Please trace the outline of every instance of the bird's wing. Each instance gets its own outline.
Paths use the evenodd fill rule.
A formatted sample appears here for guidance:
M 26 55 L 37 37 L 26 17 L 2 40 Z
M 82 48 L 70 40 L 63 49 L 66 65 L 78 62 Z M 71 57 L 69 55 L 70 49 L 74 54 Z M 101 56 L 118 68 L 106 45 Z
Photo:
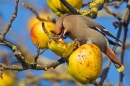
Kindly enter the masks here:
M 98 27 L 100 26 L 93 26 L 95 27 L 90 27 L 93 29 L 98 31 L 104 35 L 110 36 L 111 37 L 121 42 L 122 44 L 122 41 L 117 38 L 113 35 L 106 29 L 102 26 Z
M 107 37 L 108 42 L 112 45 L 114 45 L 121 46 L 121 45 L 115 42 L 114 42 L 108 38 Z
M 89 17 L 80 16 L 80 19 L 82 17 L 83 22 L 86 24 L 86 27 L 89 27 L 100 32 L 101 33 L 106 36 L 109 36 L 121 42 L 122 44 L 122 41 L 121 41 L 113 35 L 105 28 L 101 25 L 96 22 L 90 18 Z

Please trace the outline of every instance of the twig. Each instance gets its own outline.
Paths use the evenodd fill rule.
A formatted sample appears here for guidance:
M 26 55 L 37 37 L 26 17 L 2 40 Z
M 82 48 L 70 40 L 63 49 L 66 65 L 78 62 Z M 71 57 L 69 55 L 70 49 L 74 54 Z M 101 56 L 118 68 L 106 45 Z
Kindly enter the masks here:
M 34 63 L 37 64 L 37 60 L 40 54 L 41 54 L 47 49 L 45 48 L 40 52 L 39 44 L 38 41 L 36 43 L 37 53 L 34 57 Z
M 28 66 L 24 67 L 26 66 L 22 67 L 24 66 L 18 66 L 14 65 L 10 66 L 6 66 L 5 64 L 0 63 L 0 67 L 1 67 L 5 70 L 12 70 L 21 71 L 29 69 L 39 70 L 43 70 L 46 71 L 50 68 L 52 67 L 55 68 L 59 65 L 65 62 L 64 61 L 63 59 L 60 59 L 54 62 L 50 62 L 46 65 L 42 65 L 44 66 L 37 64 L 34 68 L 34 64 L 28 64 Z
M 8 47 L 13 51 L 14 55 L 21 64 L 23 66 L 7 66 L 3 64 L 0 64 L 0 68 L 1 67 L 5 70 L 16 70 L 20 71 L 30 69 L 43 70 L 47 70 L 49 68 L 53 67 L 54 68 L 61 64 L 62 63 L 63 63 L 65 62 L 61 59 L 55 62 L 47 64 L 48 65 L 41 66 L 38 64 L 32 63 L 28 63 L 30 62 L 26 61 L 24 57 L 20 51 L 21 50 L 18 50 L 17 46 L 16 46 L 12 43 L 6 40 L 5 38 L 5 34 L 9 31 L 10 28 L 12 23 L 16 16 L 14 18 L 14 15 L 18 15 L 17 14 L 18 9 L 17 11 L 18 7 L 18 0 L 16 0 L 16 4 L 17 3 L 15 8 L 16 8 L 14 12 L 13 16 L 11 19 L 10 24 L 9 22 L 8 28 L 5 29 L 2 33 L 1 35 L 0 33 L 0 45 L 4 45 Z M 36 58 L 38 56 L 37 54 Z M 6 33 L 5 32 L 6 29 Z
M 99 81 L 100 86 L 102 86 L 108 74 L 111 62 L 111 60 L 109 59 L 107 64 L 105 68 L 103 70 L 103 74 L 102 72 L 100 83 Z M 116 37 L 119 39 L 121 34 L 121 29 L 118 29 L 118 32 Z M 115 54 L 116 51 L 117 45 L 113 47 L 113 51 Z M 114 41 L 117 43 L 118 43 L 118 40 Z
M 24 3 L 22 3 L 22 5 L 30 10 L 34 13 L 38 20 L 39 19 L 41 22 L 42 20 L 42 27 L 44 31 L 50 39 L 52 39 L 56 41 L 53 37 L 50 36 L 50 35 L 44 26 L 44 21 L 50 22 L 54 22 L 53 21 L 42 19 L 39 15 L 36 10 L 35 10 L 30 6 Z M 57 61 L 60 63 L 51 63 L 47 68 L 53 67 L 54 68 L 61 64 L 62 63 L 66 62 L 62 60 L 64 59 L 61 59 Z M 34 66 L 38 66 L 36 65 L 36 61 L 39 55 L 40 54 L 45 51 L 47 49 L 43 49 L 43 51 L 41 53 L 39 48 L 38 50 L 37 48 L 37 53 L 35 57 L 34 58 L 34 64 L 33 62 Z
M 5 71 L 6 70 L 16 70 L 20 71 L 29 69 L 42 70 L 46 70 L 52 67 L 54 68 L 61 64 L 65 62 L 63 59 L 59 59 L 58 61 L 51 63 L 51 62 L 48 64 L 44 66 L 40 66 L 39 64 L 31 63 L 30 63 L 24 59 L 24 57 L 21 53 L 17 48 L 16 46 L 9 42 L 5 41 L 2 43 L 0 43 L 1 44 L 2 44 L 8 47 L 13 51 L 15 56 L 22 65 L 23 66 L 8 66 L 1 64 L 0 63 L 1 66 L 0 67 L 3 67 Z
M 109 60 L 104 70 L 103 71 L 101 78 L 101 81 L 98 83 L 102 86 L 103 84 L 103 83 L 107 76 L 111 62 L 110 60 Z M 122 23 L 120 23 L 120 28 L 119 26 L 118 32 L 116 37 L 119 39 L 122 31 Z M 114 13 L 111 11 L 106 7 L 106 9 L 109 13 L 113 15 Z M 123 19 L 121 20 L 120 16 L 119 18 L 117 15 L 116 17 L 117 17 L 119 21 L 120 19 L 121 21 L 124 22 L 122 20 L 125 19 L 123 17 L 121 18 Z M 115 54 L 117 46 L 114 46 L 113 50 Z M 123 65 L 122 60 L 124 59 L 121 59 L 121 62 Z M 127 32 L 128 31 L 125 31 L 126 33 L 123 34 L 127 34 Z M 116 40 L 116 43 L 118 43 L 118 40 Z M 124 41 L 123 44 L 125 44 Z M 122 74 L 121 72 L 120 74 Z M 127 19 L 128 19 L 128 18 L 127 17 Z M 126 39 L 125 40 L 126 42 Z M 123 50 L 124 50 L 124 49 L 123 48 Z M 124 52 L 123 51 L 123 53 L 124 53 Z M 122 76 L 123 78 L 123 75 Z
M 0 41 L 2 41 L 5 37 L 9 30 L 10 30 L 12 23 L 15 19 L 17 17 L 18 7 L 19 0 L 16 0 L 16 4 L 15 9 L 13 15 L 10 20 L 9 24 L 8 25 L 2 32 L 0 36 Z
M 54 21 L 47 19 L 49 20 L 44 19 L 40 17 L 38 12 L 31 6 L 25 3 L 22 3 L 22 5 L 34 13 L 37 19 L 39 19 L 41 21 L 49 21 L 54 22 Z
M 112 15 L 120 21 L 121 19 L 117 14 L 112 11 L 109 10 L 108 6 L 111 6 L 107 3 L 104 3 L 104 8 L 106 12 Z
M 37 60 L 40 54 L 42 54 L 46 49 L 45 47 L 40 53 L 40 48 L 37 48 L 37 53 L 34 57 L 34 63 L 37 63 Z
M 105 68 L 104 67 L 103 72 L 101 76 L 101 81 L 100 79 L 99 85 L 102 86 L 108 74 L 111 62 L 111 60 L 109 59 L 107 64 Z M 121 34 L 121 29 L 118 29 L 118 32 L 116 37 L 119 39 Z M 113 47 L 113 51 L 115 54 L 116 51 L 117 45 Z M 116 40 L 115 43 L 118 43 L 118 40 Z
M 89 5 L 90 1 L 89 3 L 84 3 L 82 4 L 82 8 Z
M 124 35 L 123 39 L 122 52 L 120 58 L 122 64 L 123 64 L 124 58 L 125 44 L 127 36 L 128 29 L 128 25 L 130 20 L 130 0 L 129 0 L 127 6 L 127 7 L 122 17 L 121 24 L 124 25 Z M 121 73 L 120 74 L 119 86 L 122 86 L 123 84 L 123 76 L 124 76 L 123 72 Z M 121 25 L 120 27 L 122 27 Z
M 111 60 L 109 59 L 107 64 L 105 68 L 103 70 L 101 77 L 100 76 L 101 79 L 99 83 L 100 86 L 102 86 L 104 82 L 107 77 L 109 70 L 111 62 Z
M 6 40 L 5 39 L 5 35 L 7 34 L 11 27 L 12 23 L 16 17 L 17 16 L 18 8 L 18 4 L 19 0 L 16 0 L 16 4 L 13 16 L 12 17 L 10 20 L 9 24 L 8 24 L 7 28 L 4 29 L 0 35 L 0 44 L 4 45 L 10 48 L 14 53 L 14 54 L 19 61 L 22 65 L 23 66 L 27 66 L 28 63 L 24 58 L 21 53 L 20 51 L 19 53 L 19 51 L 15 45 L 10 42 Z
M 117 8 L 121 5 L 124 0 L 119 0 L 121 1 L 117 1 L 112 4 Z
M 39 82 L 41 80 L 47 80 L 51 82 L 52 82 L 53 86 L 68 86 L 69 83 L 73 83 L 74 84 L 78 82 L 72 78 L 69 74 L 70 73 L 63 72 L 65 71 L 59 72 L 59 71 L 55 69 L 55 70 L 52 71 L 54 72 L 47 72 L 42 75 L 43 76 L 36 76 L 33 74 L 31 73 L 33 72 L 30 72 L 26 74 L 26 78 L 24 79 L 24 83 L 28 84 L 26 86 L 29 84 L 36 84 L 36 82 Z M 58 84 L 54 85 L 54 83 L 59 83 L 59 81 L 65 81 L 63 84 L 57 85 Z M 35 85 L 33 86 L 37 86 L 39 85 Z M 57 76 L 58 74 L 58 78 Z
M 52 39 L 56 41 L 57 40 L 50 36 L 50 35 L 44 26 L 44 21 L 51 22 L 55 22 L 51 20 L 46 20 L 40 17 L 38 12 L 33 8 L 32 7 L 32 6 L 25 4 L 27 3 L 22 3 L 22 5 L 28 9 L 33 12 L 38 20 L 42 21 L 42 27 L 44 31 L 50 39 Z
M 63 5 L 68 9 L 69 9 L 69 10 L 72 14 L 76 14 L 85 16 L 93 18 L 96 18 L 97 14 L 97 12 L 95 12 L 95 8 L 99 10 L 102 8 L 101 5 L 102 4 L 96 3 L 96 6 L 89 7 L 91 6 L 88 7 L 91 9 L 87 10 L 78 10 L 76 9 L 65 0 L 60 0 Z M 83 4 L 83 6 L 82 7 L 86 5 L 88 4 Z M 92 1 L 91 3 L 92 5 L 94 1 Z M 95 5 L 95 3 L 93 4 Z M 93 9 L 94 7 L 94 11 Z M 96 1 L 95 0 L 95 2 L 96 2 Z M 89 4 L 90 4 L 90 3 L 89 2 Z
M 22 65 L 22 66 L 26 66 L 30 63 L 26 61 L 21 53 L 18 49 L 17 46 L 16 46 L 10 42 L 6 40 L 3 40 L 2 44 L 0 41 L 0 44 L 4 45 L 8 47 L 13 51 L 14 55 Z
M 119 28 L 120 23 L 116 21 L 112 23 L 114 24 L 113 25 L 115 28 L 115 30 L 118 26 Z
M 117 37 L 119 39 L 122 31 L 122 26 L 124 23 L 126 18 L 127 19 L 127 24 L 125 25 L 126 27 L 125 27 L 125 31 L 124 31 L 123 45 L 124 45 L 124 47 L 122 47 L 122 53 L 121 53 L 121 63 L 123 64 L 123 55 L 124 55 L 124 50 L 125 50 L 125 41 L 126 41 L 127 31 L 129 29 L 127 27 L 128 26 L 128 22 L 129 20 L 128 20 L 129 19 L 128 16 L 130 16 L 130 14 L 126 12 L 124 13 L 124 15 L 122 16 L 122 19 L 114 14 L 115 13 L 106 8 L 106 11 L 114 16 L 119 19 L 118 20 L 120 20 L 120 24 L 119 24 L 120 25 L 118 30 Z M 124 76 L 123 73 L 120 73 L 120 84 L 118 84 L 122 86 L 123 83 L 122 82 L 123 81 L 122 79 L 123 79 L 123 76 Z M 116 51 L 117 46 L 116 46 L 113 48 L 114 52 Z M 102 82 L 101 86 L 102 86 L 103 83 L 103 80 L 101 80 Z M 130 9 L 127 9 L 128 12 Z M 118 40 L 115 41 L 118 42 Z M 106 74 L 107 77 L 107 74 Z M 105 75 L 103 74 L 105 76 Z M 113 14 L 114 14 L 114 15 Z M 127 15 L 127 16 L 126 16 Z
M 44 22 L 42 22 L 42 28 L 45 33 L 48 37 L 50 39 L 54 39 L 52 40 L 57 41 L 58 37 L 52 37 L 48 32 L 45 27 Z
M 77 12 L 77 10 L 65 0 L 60 0 L 63 5 L 68 9 L 69 9 L 69 11 L 73 14 L 79 14 L 81 13 Z
M 44 22 L 42 22 L 42 28 L 44 32 L 45 32 L 49 39 L 53 39 L 52 38 L 48 32 L 45 27 Z

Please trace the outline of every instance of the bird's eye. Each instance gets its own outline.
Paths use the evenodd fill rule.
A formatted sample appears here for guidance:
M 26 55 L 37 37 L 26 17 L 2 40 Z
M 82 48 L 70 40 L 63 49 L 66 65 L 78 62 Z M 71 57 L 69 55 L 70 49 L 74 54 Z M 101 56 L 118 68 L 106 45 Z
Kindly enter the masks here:
M 64 31 L 64 26 L 62 25 L 61 27 L 57 29 L 57 35 L 61 35 Z
M 64 31 L 65 28 L 63 24 L 62 23 L 61 32 L 57 35 L 61 35 Z
M 64 36 L 67 36 L 71 33 L 69 31 L 65 33 Z
M 62 32 L 65 28 L 63 24 L 62 23 Z

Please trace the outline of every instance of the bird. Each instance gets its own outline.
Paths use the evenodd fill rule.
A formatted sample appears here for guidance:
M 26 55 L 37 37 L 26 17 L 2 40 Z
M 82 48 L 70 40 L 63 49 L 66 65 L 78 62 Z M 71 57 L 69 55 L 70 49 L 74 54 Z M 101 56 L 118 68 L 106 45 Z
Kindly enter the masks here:
M 62 4 L 63 3 L 59 1 L 61 0 L 47 0 L 47 4 L 52 11 L 58 16 L 63 16 L 61 15 L 68 13 L 72 13 Z M 68 3 L 78 10 L 81 10 L 79 9 L 83 7 L 82 6 L 83 0 L 66 0 Z
M 73 40 L 77 38 L 81 38 L 82 39 L 81 44 L 81 45 L 87 43 L 92 43 L 97 45 L 103 53 L 107 55 L 114 64 L 118 72 L 122 72 L 124 69 L 124 67 L 120 61 L 116 56 L 110 47 L 110 44 L 115 45 L 119 45 L 120 47 L 120 44 L 116 43 L 106 37 L 109 36 L 121 42 L 119 39 L 114 36 L 105 28 L 101 25 L 90 18 L 85 16 L 79 15 L 70 15 L 66 14 L 62 16 L 57 19 L 56 24 L 55 33 L 61 37 L 62 38 L 66 36 Z

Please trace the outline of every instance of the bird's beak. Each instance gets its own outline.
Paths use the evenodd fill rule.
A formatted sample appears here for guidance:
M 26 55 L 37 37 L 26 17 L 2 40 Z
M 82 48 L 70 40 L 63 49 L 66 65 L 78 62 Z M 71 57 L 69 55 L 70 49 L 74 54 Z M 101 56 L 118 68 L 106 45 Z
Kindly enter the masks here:
M 61 33 L 60 38 L 66 38 L 66 32 L 67 32 L 65 28 Z
M 60 38 L 63 38 L 65 34 L 65 30 L 63 30 L 60 35 Z

